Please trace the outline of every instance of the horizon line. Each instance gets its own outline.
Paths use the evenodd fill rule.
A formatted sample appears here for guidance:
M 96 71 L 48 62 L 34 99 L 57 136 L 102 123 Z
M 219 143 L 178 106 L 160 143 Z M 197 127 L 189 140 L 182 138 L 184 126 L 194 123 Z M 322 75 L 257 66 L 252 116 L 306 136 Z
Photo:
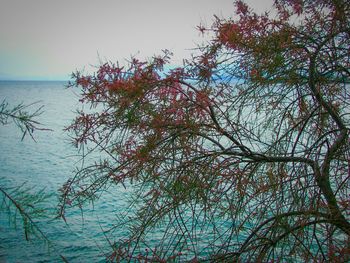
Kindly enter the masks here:
M 66 82 L 70 80 L 68 79 L 22 79 L 18 78 L 20 79 L 0 79 L 0 81 L 4 82 L 7 81 L 42 81 L 51 82 L 49 81 L 54 82 Z

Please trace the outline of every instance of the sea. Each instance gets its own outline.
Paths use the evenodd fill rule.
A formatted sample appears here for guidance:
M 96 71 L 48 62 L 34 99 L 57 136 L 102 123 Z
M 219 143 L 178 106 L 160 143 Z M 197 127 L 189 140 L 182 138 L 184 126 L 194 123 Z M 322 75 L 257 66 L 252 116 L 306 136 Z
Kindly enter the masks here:
M 123 189 L 116 189 L 100 200 L 87 205 L 82 209 L 71 209 L 66 216 L 67 221 L 57 217 L 58 189 L 70 178 L 74 175 L 74 171 L 81 165 L 81 159 L 77 150 L 71 142 L 69 135 L 64 130 L 72 121 L 76 115 L 76 110 L 80 107 L 78 91 L 66 87 L 67 82 L 47 81 L 0 81 L 0 103 L 4 101 L 8 102 L 8 109 L 20 104 L 29 105 L 26 110 L 31 113 L 42 106 L 42 114 L 35 119 L 42 125 L 38 126 L 49 130 L 35 131 L 33 135 L 35 141 L 29 136 L 25 136 L 22 141 L 22 132 L 13 122 L 6 125 L 0 125 L 0 187 L 6 189 L 10 192 L 17 187 L 21 187 L 32 193 L 43 191 L 50 196 L 44 205 L 45 211 L 45 216 L 34 220 L 48 238 L 49 243 L 38 236 L 29 236 L 30 240 L 26 241 L 23 225 L 19 215 L 13 207 L 9 209 L 2 203 L 0 213 L 0 262 L 61 262 L 65 260 L 69 262 L 106 262 L 106 258 L 111 252 L 110 244 L 126 235 L 124 228 L 114 231 L 112 236 L 108 237 L 103 231 L 112 227 L 116 219 L 116 213 L 125 209 L 129 192 Z M 3 197 L 0 193 L 0 202 L 4 202 Z

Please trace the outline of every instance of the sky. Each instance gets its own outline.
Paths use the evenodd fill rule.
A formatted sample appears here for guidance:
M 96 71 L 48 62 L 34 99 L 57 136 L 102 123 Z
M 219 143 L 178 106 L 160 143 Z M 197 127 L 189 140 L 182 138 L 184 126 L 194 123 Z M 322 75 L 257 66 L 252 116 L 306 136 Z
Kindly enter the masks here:
M 197 45 L 208 40 L 195 28 L 201 24 L 211 26 L 215 15 L 228 18 L 234 14 L 233 0 L 0 0 L 0 80 L 67 80 L 73 71 L 82 70 L 89 72 L 102 61 L 123 62 L 133 56 L 144 60 L 160 53 L 164 48 L 174 52 L 173 64 L 180 64 L 183 58 L 189 58 L 191 53 Z M 259 11 L 264 9 L 272 1 L 260 0 L 245 1 Z

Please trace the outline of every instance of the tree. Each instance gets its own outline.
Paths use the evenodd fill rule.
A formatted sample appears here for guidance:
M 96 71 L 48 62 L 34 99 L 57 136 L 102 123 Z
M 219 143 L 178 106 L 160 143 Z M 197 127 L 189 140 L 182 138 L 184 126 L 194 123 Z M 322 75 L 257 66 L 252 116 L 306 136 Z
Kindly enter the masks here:
M 350 259 L 350 163 L 349 159 L 350 91 L 349 87 L 350 73 L 350 4 L 346 0 L 275 0 L 273 12 L 257 15 L 242 1 L 235 1 L 235 19 L 216 18 L 211 28 L 199 27 L 202 32 L 209 32 L 214 36 L 209 43 L 198 48 L 200 52 L 181 67 L 170 70 L 164 70 L 171 57 L 169 51 L 144 63 L 134 58 L 124 67 L 110 63 L 103 64 L 94 75 L 85 75 L 79 72 L 73 74 L 74 81 L 69 86 L 82 89 L 82 103 L 90 104 L 92 112 L 81 112 L 68 129 L 74 136 L 74 143 L 79 147 L 100 153 L 101 161 L 82 168 L 61 190 L 60 213 L 63 217 L 68 205 L 79 205 L 103 192 L 106 187 L 121 184 L 136 190 L 132 223 L 125 222 L 130 228 L 130 237 L 114 245 L 110 260 L 133 259 L 160 261 L 175 259 L 185 260 L 260 261 L 284 260 L 345 261 Z M 158 231 L 159 240 L 153 244 L 148 242 L 152 231 Z

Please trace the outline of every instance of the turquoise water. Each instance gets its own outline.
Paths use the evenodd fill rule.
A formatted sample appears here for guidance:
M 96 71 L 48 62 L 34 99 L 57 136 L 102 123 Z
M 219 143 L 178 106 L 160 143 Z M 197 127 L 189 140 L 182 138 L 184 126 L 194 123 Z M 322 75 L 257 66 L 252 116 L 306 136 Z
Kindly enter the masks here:
M 84 208 L 83 219 L 81 212 L 77 209 L 70 211 L 67 215 L 67 224 L 62 220 L 54 220 L 57 202 L 57 191 L 68 178 L 72 177 L 74 169 L 80 164 L 76 149 L 70 144 L 68 136 L 63 130 L 75 116 L 75 110 L 79 107 L 78 96 L 70 89 L 65 89 L 65 82 L 19 82 L 13 81 L 9 82 L 1 81 L 0 86 L 0 100 L 6 100 L 11 107 L 20 103 L 29 104 L 39 102 L 27 109 L 32 112 L 40 105 L 44 106 L 42 115 L 38 119 L 44 127 L 53 131 L 39 131 L 34 133 L 36 143 L 28 136 L 21 142 L 21 131 L 12 124 L 0 127 L 0 182 L 2 186 L 13 187 L 24 184 L 34 192 L 44 188 L 46 193 L 54 193 L 47 205 L 48 218 L 40 219 L 39 224 L 52 243 L 49 245 L 38 238 L 30 242 L 25 241 L 23 230 L 19 224 L 15 229 L 14 222 L 9 221 L 9 217 L 4 211 L 0 212 L 0 262 L 60 262 L 60 254 L 70 262 L 104 262 L 110 250 L 108 242 L 100 229 L 110 228 L 115 220 L 115 212 L 120 212 L 124 206 L 127 192 L 122 189 L 118 189 L 93 205 L 89 205 Z M 113 233 L 110 242 L 123 236 L 125 232 L 121 230 Z

